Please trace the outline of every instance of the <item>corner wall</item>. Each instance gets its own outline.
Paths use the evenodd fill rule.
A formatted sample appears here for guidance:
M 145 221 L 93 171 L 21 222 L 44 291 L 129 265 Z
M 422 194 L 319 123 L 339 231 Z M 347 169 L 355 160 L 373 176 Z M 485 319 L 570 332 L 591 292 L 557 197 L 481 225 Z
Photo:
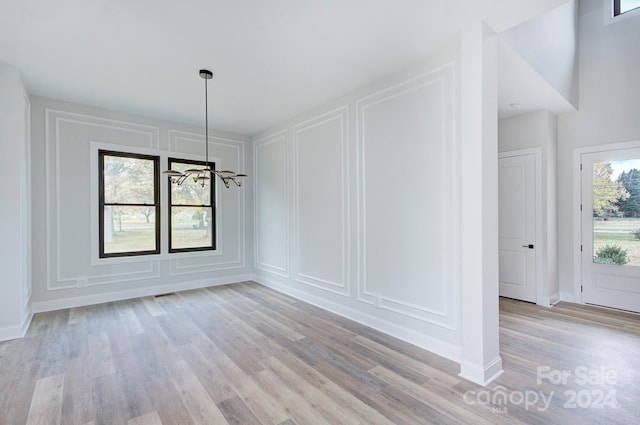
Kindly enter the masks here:
M 97 147 L 121 151 L 131 151 L 162 156 L 161 171 L 167 168 L 166 155 L 173 154 L 204 160 L 204 129 L 33 96 L 31 104 L 32 119 L 33 257 L 33 311 L 45 311 L 247 280 L 251 278 L 251 266 L 247 264 L 247 230 L 247 197 L 252 194 L 251 184 L 225 189 L 217 181 L 217 225 L 218 251 L 168 254 L 167 227 L 167 178 L 161 179 L 161 255 L 100 259 L 98 253 Z M 245 145 L 247 136 L 212 131 L 209 138 L 210 154 L 218 166 L 244 172 L 246 164 Z
M 498 313 L 498 247 L 497 108 L 497 35 L 478 19 L 456 39 L 415 67 L 396 74 L 253 137 L 255 201 L 255 281 L 370 326 L 460 363 L 462 377 L 485 386 L 503 371 L 499 350 Z
M 258 282 L 363 323 L 457 361 L 461 358 L 460 277 L 460 150 L 459 133 L 460 47 L 457 41 L 418 66 L 396 74 L 253 137 L 255 201 L 255 278 Z

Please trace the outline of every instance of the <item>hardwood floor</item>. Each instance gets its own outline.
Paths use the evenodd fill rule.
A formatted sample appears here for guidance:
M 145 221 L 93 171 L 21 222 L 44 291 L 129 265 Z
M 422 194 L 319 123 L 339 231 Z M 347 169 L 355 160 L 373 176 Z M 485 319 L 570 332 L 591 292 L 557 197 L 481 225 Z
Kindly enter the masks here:
M 501 349 L 505 372 L 486 389 L 459 378 L 457 364 L 354 322 L 250 282 L 35 315 L 26 338 L 0 343 L 0 424 L 126 424 L 130 425 L 183 424 L 301 425 L 314 424 L 456 424 L 539 423 L 570 424 L 583 423 L 636 424 L 640 417 L 640 315 L 565 303 L 550 309 L 507 299 L 501 300 Z

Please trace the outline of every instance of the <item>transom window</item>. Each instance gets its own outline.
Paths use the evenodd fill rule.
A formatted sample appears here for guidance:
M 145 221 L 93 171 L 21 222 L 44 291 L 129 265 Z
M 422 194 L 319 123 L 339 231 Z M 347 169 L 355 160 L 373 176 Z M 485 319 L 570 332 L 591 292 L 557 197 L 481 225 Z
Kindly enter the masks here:
M 614 0 L 614 16 L 618 16 L 636 9 L 640 8 L 640 0 Z
M 180 185 L 168 183 L 169 203 L 169 253 L 194 251 L 215 250 L 215 199 L 214 186 L 210 179 L 206 179 L 203 185 L 201 181 L 195 182 L 186 182 Z M 181 159 L 168 158 L 168 169 L 183 172 L 188 169 L 201 168 L 206 165 L 204 161 L 192 161 Z M 215 164 L 209 162 L 208 167 L 215 170 Z
M 154 254 L 160 254 L 160 206 L 159 183 L 159 157 L 148 155 L 99 150 L 99 258 Z

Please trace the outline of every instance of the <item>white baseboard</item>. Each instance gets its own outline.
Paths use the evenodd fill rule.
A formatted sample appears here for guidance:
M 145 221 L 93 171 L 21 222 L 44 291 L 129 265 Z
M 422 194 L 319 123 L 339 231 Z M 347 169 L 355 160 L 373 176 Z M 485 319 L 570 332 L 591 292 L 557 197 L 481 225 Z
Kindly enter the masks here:
M 543 307 L 550 307 L 551 305 L 550 298 L 548 297 L 542 297 L 542 299 L 537 302 L 536 305 Z
M 573 303 L 578 304 L 583 304 L 581 298 L 579 294 L 577 295 L 572 292 L 560 292 L 559 299 L 560 297 L 560 301 Z
M 21 324 L 13 326 L 0 327 L 0 341 L 5 341 L 24 337 L 31 323 L 33 316 L 33 311 L 29 310 L 25 316 L 24 316 Z
M 258 283 L 282 293 L 303 301 L 382 332 L 426 350 L 438 355 L 459 363 L 461 358 L 461 347 L 438 340 L 429 336 L 381 319 L 375 317 L 371 315 L 337 303 L 315 296 L 261 276 L 254 275 L 253 280 Z
M 152 296 L 172 292 L 189 290 L 222 285 L 251 280 L 253 276 L 250 274 L 243 274 L 203 280 L 191 281 L 149 287 L 129 289 L 129 290 L 97 294 L 32 303 L 32 312 L 37 313 L 51 311 L 117 301 L 141 297 Z
M 539 302 L 537 302 L 537 305 L 544 307 L 551 307 L 560 302 L 560 294 L 559 292 L 555 292 L 555 293 L 548 297 L 542 297 L 542 300 Z
M 459 376 L 474 383 L 484 386 L 486 386 L 503 373 L 502 360 L 500 356 L 499 356 L 485 366 L 478 365 L 463 361 L 460 365 L 461 369 Z

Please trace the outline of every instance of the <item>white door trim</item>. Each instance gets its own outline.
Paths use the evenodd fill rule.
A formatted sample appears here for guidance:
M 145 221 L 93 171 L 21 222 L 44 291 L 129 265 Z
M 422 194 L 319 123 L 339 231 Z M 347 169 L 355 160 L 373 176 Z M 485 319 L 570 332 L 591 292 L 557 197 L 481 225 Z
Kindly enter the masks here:
M 546 246 L 547 242 L 544 236 L 542 214 L 543 209 L 542 204 L 542 164 L 541 160 L 542 156 L 542 148 L 539 147 L 535 148 L 523 149 L 501 152 L 498 153 L 498 159 L 533 154 L 535 159 L 535 176 L 534 180 L 535 184 L 535 250 L 536 277 L 535 281 L 536 287 L 536 304 L 544 306 L 550 306 L 550 299 L 546 273 L 543 260 L 547 251 Z
M 583 155 L 617 150 L 640 148 L 640 140 L 601 145 L 574 149 L 573 166 L 573 206 L 572 210 L 573 214 L 573 243 L 574 247 L 573 262 L 574 273 L 573 294 L 563 294 L 562 300 L 575 303 L 584 304 L 581 287 L 583 270 L 582 263 L 582 213 L 581 209 L 582 201 L 582 178 L 581 167 Z

